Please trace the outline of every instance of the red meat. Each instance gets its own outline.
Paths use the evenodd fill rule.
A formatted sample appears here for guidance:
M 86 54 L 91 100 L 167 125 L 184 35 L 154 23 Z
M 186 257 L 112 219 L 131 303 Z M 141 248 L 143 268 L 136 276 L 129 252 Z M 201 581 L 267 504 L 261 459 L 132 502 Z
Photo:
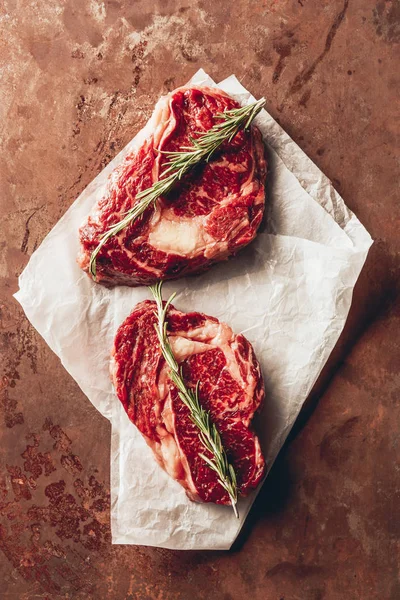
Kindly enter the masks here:
M 116 392 L 130 419 L 137 427 L 152 450 L 159 465 L 184 487 L 189 498 L 195 501 L 229 504 L 229 497 L 217 480 L 217 475 L 198 454 L 203 453 L 211 457 L 200 441 L 197 428 L 190 419 L 188 410 L 178 396 L 177 391 L 169 376 L 169 369 L 163 358 L 154 326 L 156 304 L 152 301 L 141 302 L 118 329 L 112 354 L 111 373 Z M 258 439 L 251 426 L 255 412 L 259 410 L 265 396 L 260 367 L 250 344 L 243 335 L 234 335 L 229 326 L 201 313 L 183 313 L 170 306 L 168 313 L 168 334 L 175 357 L 182 367 L 185 384 L 193 389 L 199 381 L 199 399 L 202 406 L 208 411 L 221 436 L 223 445 L 236 474 L 239 494 L 246 495 L 259 484 L 265 471 L 265 464 Z
M 172 279 L 205 270 L 211 265 L 232 255 L 253 240 L 262 218 L 264 208 L 266 165 L 264 148 L 260 133 L 255 126 L 249 131 L 240 131 L 230 143 L 225 143 L 209 162 L 201 163 L 184 177 L 167 196 L 158 198 L 155 208 L 150 206 L 143 215 L 105 243 L 98 255 L 96 281 L 108 285 L 148 285 L 160 280 Z M 219 89 L 183 87 L 160 99 L 146 128 L 147 136 L 142 145 L 128 156 L 110 175 L 106 193 L 96 205 L 80 230 L 81 251 L 77 262 L 88 273 L 90 257 L 109 228 L 121 220 L 126 212 L 135 205 L 137 192 L 150 187 L 159 179 L 166 157 L 161 152 L 174 151 L 191 144 L 190 139 L 211 128 L 216 122 L 214 115 L 239 105 L 231 98 Z

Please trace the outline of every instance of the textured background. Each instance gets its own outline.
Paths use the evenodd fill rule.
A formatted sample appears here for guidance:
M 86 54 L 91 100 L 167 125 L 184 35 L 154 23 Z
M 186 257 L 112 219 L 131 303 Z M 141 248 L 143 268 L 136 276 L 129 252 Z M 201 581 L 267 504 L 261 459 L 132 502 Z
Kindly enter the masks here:
M 400 381 L 399 290 L 400 211 L 396 188 L 398 183 L 400 2 L 395 0 L 185 0 L 134 1 L 122 0 L 3 0 L 0 9 L 1 117 L 3 159 L 0 164 L 1 252 L 0 549 L 0 596 L 6 600 L 44 598 L 159 600 L 343 600 L 400 599 L 399 385 Z M 33 251 L 75 198 L 145 122 L 158 95 L 184 83 L 201 65 L 217 80 L 234 72 L 256 96 L 266 95 L 268 110 L 332 180 L 345 199 L 376 240 L 357 288 L 349 323 L 323 377 L 257 500 L 243 533 L 231 552 L 181 552 L 141 547 L 111 546 L 109 519 L 109 423 L 97 413 L 30 325 L 12 296 L 17 289 L 17 278 Z

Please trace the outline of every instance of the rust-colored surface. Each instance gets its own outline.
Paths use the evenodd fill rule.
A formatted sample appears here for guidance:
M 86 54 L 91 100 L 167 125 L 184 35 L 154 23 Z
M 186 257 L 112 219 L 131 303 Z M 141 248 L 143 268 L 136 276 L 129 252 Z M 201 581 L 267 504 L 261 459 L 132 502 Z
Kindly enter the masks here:
M 399 384 L 399 243 L 400 210 L 397 196 L 399 124 L 396 102 L 399 96 L 400 4 L 396 0 L 279 0 L 191 1 L 65 0 L 3 0 L 1 8 L 1 97 L 3 157 L 1 163 L 1 324 L 2 378 L 1 383 L 0 596 L 6 600 L 44 598 L 159 600 L 351 600 L 400 599 Z M 258 499 L 239 542 L 231 552 L 176 552 L 141 547 L 111 546 L 109 518 L 109 424 L 94 409 L 26 319 L 11 294 L 17 290 L 17 278 L 33 251 L 79 193 L 145 122 L 158 95 L 186 81 L 200 65 L 217 79 L 234 72 L 256 96 L 266 95 L 268 109 L 330 178 L 376 240 L 356 290 L 350 321 L 320 385 Z

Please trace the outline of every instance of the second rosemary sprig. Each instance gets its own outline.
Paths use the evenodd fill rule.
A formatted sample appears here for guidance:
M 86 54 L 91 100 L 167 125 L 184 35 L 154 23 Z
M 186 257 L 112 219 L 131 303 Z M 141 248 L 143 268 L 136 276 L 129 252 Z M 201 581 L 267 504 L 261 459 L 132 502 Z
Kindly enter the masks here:
M 211 420 L 210 413 L 201 406 L 199 399 L 199 381 L 194 389 L 186 387 L 181 370 L 174 356 L 167 332 L 167 311 L 176 294 L 171 296 L 163 306 L 162 293 L 162 281 L 157 284 L 149 287 L 155 300 L 157 308 L 156 314 L 157 320 L 155 327 L 163 356 L 170 370 L 170 377 L 178 391 L 179 398 L 190 411 L 190 418 L 199 430 L 199 438 L 205 449 L 211 454 L 211 458 L 203 453 L 199 455 L 218 476 L 218 481 L 227 493 L 236 517 L 238 518 L 237 503 L 237 483 L 234 468 L 229 462 L 219 433 L 215 425 Z
M 210 158 L 221 145 L 226 141 L 230 142 L 240 129 L 247 129 L 263 107 L 266 99 L 262 99 L 243 107 L 227 110 L 214 116 L 217 123 L 207 131 L 195 132 L 199 136 L 195 139 L 190 139 L 192 145 L 184 147 L 179 151 L 165 153 L 166 158 L 165 169 L 161 175 L 159 180 L 150 187 L 143 190 L 136 195 L 136 204 L 126 212 L 122 220 L 110 226 L 91 255 L 89 266 L 89 270 L 93 278 L 96 279 L 96 260 L 101 249 L 108 240 L 119 233 L 132 222 L 143 215 L 147 208 L 154 204 L 159 197 L 167 194 L 177 182 L 191 169 L 202 161 L 208 162 Z

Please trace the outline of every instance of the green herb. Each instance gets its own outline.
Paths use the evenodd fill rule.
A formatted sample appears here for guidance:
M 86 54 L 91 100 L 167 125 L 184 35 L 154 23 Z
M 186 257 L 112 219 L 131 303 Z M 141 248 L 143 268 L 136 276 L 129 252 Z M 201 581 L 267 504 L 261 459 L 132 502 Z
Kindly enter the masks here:
M 170 370 L 170 377 L 178 391 L 179 398 L 190 411 L 190 418 L 199 430 L 199 438 L 204 447 L 211 453 L 212 459 L 204 454 L 199 455 L 218 476 L 218 481 L 228 494 L 236 517 L 238 518 L 237 503 L 237 484 L 235 472 L 227 457 L 226 453 L 223 447 L 220 435 L 215 425 L 211 421 L 209 412 L 202 407 L 199 401 L 199 391 L 200 383 L 198 381 L 195 389 L 187 388 L 182 375 L 182 371 L 175 358 L 168 338 L 166 317 L 168 309 L 176 294 L 173 294 L 163 306 L 162 295 L 162 281 L 157 284 L 149 287 L 154 297 L 157 307 L 156 315 L 157 319 L 155 326 L 163 356 Z
M 220 121 L 206 132 L 195 132 L 199 137 L 189 139 L 193 145 L 182 147 L 182 151 L 165 152 L 167 160 L 165 164 L 166 168 L 161 175 L 159 180 L 150 187 L 140 192 L 136 195 L 137 202 L 131 209 L 127 211 L 123 219 L 110 227 L 106 233 L 102 236 L 98 245 L 91 255 L 89 266 L 89 270 L 93 278 L 96 279 L 96 259 L 101 249 L 110 238 L 116 235 L 136 219 L 142 216 L 148 207 L 156 202 L 159 197 L 167 194 L 174 185 L 178 181 L 192 168 L 204 160 L 208 162 L 213 153 L 226 141 L 230 142 L 241 128 L 247 129 L 265 104 L 264 97 L 256 102 L 240 108 L 227 110 L 214 116 Z

